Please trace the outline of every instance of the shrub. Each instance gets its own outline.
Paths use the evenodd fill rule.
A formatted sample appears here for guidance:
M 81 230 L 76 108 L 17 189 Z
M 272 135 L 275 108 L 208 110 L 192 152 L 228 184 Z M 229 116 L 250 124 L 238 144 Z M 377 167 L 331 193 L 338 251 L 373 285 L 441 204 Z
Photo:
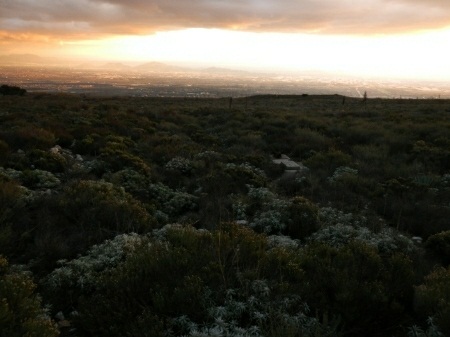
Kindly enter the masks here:
M 121 170 L 127 167 L 130 167 L 141 173 L 146 174 L 150 173 L 150 168 L 145 161 L 130 151 L 130 147 L 135 145 L 133 141 L 126 137 L 110 136 L 106 138 L 106 143 L 100 150 L 100 158 L 102 159 L 110 165 L 112 170 L 115 171 Z
M 345 213 L 342 211 L 332 207 L 321 207 L 318 212 L 319 218 L 323 226 L 331 226 L 339 224 L 345 225 L 356 226 L 365 226 L 367 223 L 367 218 L 362 215 L 350 213 Z
M 288 225 L 284 233 L 296 239 L 302 239 L 310 235 L 319 229 L 320 225 L 318 214 L 319 208 L 309 200 L 303 197 L 296 197 L 291 200 L 290 206 L 288 208 L 289 216 L 289 220 Z
M 320 173 L 323 177 L 330 176 L 339 166 L 350 166 L 352 160 L 351 156 L 339 150 L 331 149 L 326 152 L 318 152 L 303 162 L 307 167 Z
M 9 155 L 10 149 L 8 143 L 0 139 L 0 165 L 3 165 L 6 160 L 8 153 Z
M 425 317 L 429 317 L 431 316 L 435 317 L 437 325 L 445 336 L 450 334 L 450 323 L 448 319 L 450 316 L 450 268 L 444 268 L 440 267 L 431 272 L 428 276 L 425 277 L 424 283 L 416 288 L 416 309 L 418 313 Z
M 125 191 L 138 198 L 146 200 L 149 198 L 148 186 L 150 183 L 150 179 L 148 176 L 138 172 L 132 169 L 127 168 L 113 173 L 104 174 L 103 179 L 114 184 L 115 186 L 119 186 L 124 187 Z
M 251 188 L 249 192 L 250 200 L 253 200 L 253 206 L 251 203 L 250 207 L 259 207 L 253 212 L 254 214 L 249 226 L 259 232 L 269 234 L 280 234 L 285 233 L 286 227 L 289 221 L 289 208 L 291 204 L 289 201 L 282 199 L 277 199 L 271 192 L 264 188 L 253 189 Z
M 56 311 L 63 310 L 77 306 L 77 299 L 81 296 L 89 296 L 95 291 L 96 287 L 102 273 L 114 268 L 146 241 L 145 237 L 134 234 L 121 234 L 112 239 L 91 247 L 86 254 L 71 261 L 63 260 L 58 261 L 59 267 L 54 270 L 41 281 L 47 297 L 51 299 L 53 305 L 57 304 Z
M 246 189 L 246 185 L 250 185 L 258 187 L 262 187 L 266 185 L 267 181 L 267 178 L 265 174 L 262 170 L 251 165 L 247 163 L 239 164 L 229 163 L 225 165 L 224 172 L 231 178 L 227 182 L 230 186 L 234 187 L 232 191 L 242 191 Z
M 108 231 L 115 234 L 121 233 L 138 232 L 143 232 L 151 230 L 154 224 L 143 204 L 136 200 L 122 188 L 113 185 L 113 184 L 102 181 L 81 180 L 73 183 L 64 188 L 63 193 L 57 198 L 57 204 L 61 211 L 69 222 L 75 225 L 82 230 L 88 230 L 95 229 L 101 232 Z
M 345 166 L 344 166 L 337 167 L 332 176 L 328 178 L 328 182 L 333 185 L 346 180 L 346 179 L 354 177 L 358 175 L 358 170 Z
M 210 258 L 207 258 L 209 252 L 213 258 L 214 254 L 210 249 L 211 235 L 202 233 L 196 234 L 187 230 L 182 230 L 183 236 L 170 230 L 163 235 L 168 238 L 168 242 L 154 242 L 149 245 L 143 246 L 133 254 L 109 276 L 107 275 L 98 282 L 99 287 L 93 297 L 82 300 L 80 311 L 80 327 L 92 334 L 99 336 L 105 335 L 116 336 L 126 335 L 130 325 L 136 326 L 139 317 L 143 310 L 154 313 L 156 321 L 165 316 L 176 316 L 184 314 L 198 318 L 205 315 L 205 301 L 208 293 L 204 287 L 203 282 L 196 276 L 201 268 L 209 268 Z M 110 307 L 116 307 L 114 311 L 110 313 Z M 158 335 L 164 331 L 154 332 Z M 217 277 L 214 273 L 211 278 Z
M 413 326 L 408 329 L 408 337 L 444 337 L 444 335 L 440 332 L 439 327 L 434 324 L 434 320 L 432 316 L 427 319 L 427 323 L 428 327 L 425 331 L 416 325 Z
M 34 149 L 25 154 L 29 165 L 33 165 L 35 168 L 47 171 L 54 173 L 58 173 L 63 172 L 67 164 L 67 160 L 60 154 L 48 151 L 44 151 L 36 149 Z
M 47 311 L 41 306 L 41 298 L 35 292 L 36 286 L 28 276 L 20 273 L 11 271 L 5 258 L 0 255 L 0 336 L 5 337 L 20 337 L 25 336 L 48 337 L 58 336 L 59 334 L 55 325 L 48 316 Z
M 344 335 L 353 336 L 369 335 L 368 331 L 376 331 L 375 335 L 386 333 L 394 327 L 400 329 L 400 321 L 406 318 L 405 311 L 412 298 L 414 275 L 411 261 L 405 255 L 395 254 L 388 257 L 382 257 L 375 248 L 361 242 L 354 241 L 339 248 L 332 247 L 322 243 L 312 243 L 301 254 L 301 261 L 299 267 L 304 271 L 302 284 L 297 292 L 308 305 L 320 315 L 340 317 L 341 321 L 339 327 Z
M 97 134 L 89 134 L 84 137 L 84 138 L 80 140 L 76 140 L 73 144 L 73 148 L 76 154 L 77 153 L 88 155 L 94 155 L 98 154 L 101 146 L 101 136 Z
M 366 227 L 362 227 L 339 224 L 322 228 L 310 237 L 310 242 L 322 242 L 334 247 L 341 247 L 355 240 L 363 243 L 375 248 L 382 254 L 392 254 L 396 252 L 407 254 L 413 254 L 417 252 L 417 248 L 411 240 L 389 228 L 383 228 L 380 232 L 376 233 L 372 232 Z
M 56 138 L 53 133 L 46 129 L 35 126 L 26 126 L 14 131 L 14 140 L 11 142 L 9 142 L 9 145 L 17 149 L 39 149 L 46 150 L 50 148 L 56 144 Z
M 132 232 L 143 233 L 152 230 L 156 224 L 154 217 L 150 216 L 142 203 L 136 200 L 121 188 L 102 181 L 80 180 L 67 185 L 57 194 L 42 197 L 35 201 L 36 214 L 34 226 L 35 230 L 26 232 L 28 243 L 26 256 L 33 260 L 33 269 L 41 273 L 53 269 L 57 260 L 71 258 L 86 251 L 89 247 L 119 234 Z
M 223 225 L 221 229 L 213 232 L 172 225 L 156 231 L 149 244 L 141 245 L 114 269 L 98 278 L 96 291 L 92 296 L 81 299 L 79 308 L 80 316 L 76 326 L 88 335 L 105 336 L 122 336 L 132 331 L 137 336 L 146 335 L 147 331 L 152 331 L 152 336 L 213 336 L 217 335 L 238 336 L 297 336 L 300 330 L 303 336 L 316 336 L 320 331 L 324 334 L 333 330 L 310 315 L 307 307 L 299 296 L 285 293 L 286 289 L 271 280 L 288 277 L 287 271 L 293 269 L 293 260 L 288 258 L 291 262 L 281 276 L 278 272 L 280 268 L 280 259 L 286 255 L 276 254 L 266 250 L 267 244 L 265 237 L 257 234 L 246 228 L 234 225 Z M 274 263 L 268 263 L 266 257 L 269 253 Z
M 445 265 L 450 264 L 450 230 L 442 232 L 433 235 L 429 237 L 425 243 L 426 249 L 430 251 L 433 255 Z
M 15 181 L 2 181 L 0 176 L 0 253 L 9 256 L 15 251 L 16 251 L 19 245 L 18 238 L 26 235 L 21 231 L 21 226 L 26 220 L 27 215 L 26 208 L 26 201 L 24 188 L 20 187 Z
M 319 131 L 308 128 L 301 128 L 296 130 L 296 142 L 294 146 L 294 156 L 304 158 L 309 156 L 313 152 L 322 151 L 326 151 L 331 145 L 331 140 Z
M 175 157 L 170 160 L 170 161 L 166 163 L 165 168 L 167 170 L 170 172 L 177 173 L 185 175 L 188 175 L 192 170 L 192 164 L 190 160 L 182 157 Z
M 283 221 L 281 212 L 277 210 L 271 209 L 273 210 L 264 210 L 257 213 L 254 217 L 252 221 L 249 225 L 258 232 L 263 233 L 269 234 L 274 233 L 280 233 L 285 230 L 286 225 Z
M 158 210 L 168 215 L 171 219 L 175 220 L 179 216 L 191 211 L 198 209 L 198 198 L 195 196 L 186 192 L 181 191 L 173 190 L 169 187 L 161 183 L 157 183 L 155 184 L 150 184 L 148 190 L 150 198 L 155 200 L 157 205 Z
M 26 170 L 22 172 L 21 178 L 23 185 L 29 188 L 34 189 L 51 189 L 56 187 L 61 184 L 60 180 L 56 177 L 50 172 L 36 169 L 34 170 Z

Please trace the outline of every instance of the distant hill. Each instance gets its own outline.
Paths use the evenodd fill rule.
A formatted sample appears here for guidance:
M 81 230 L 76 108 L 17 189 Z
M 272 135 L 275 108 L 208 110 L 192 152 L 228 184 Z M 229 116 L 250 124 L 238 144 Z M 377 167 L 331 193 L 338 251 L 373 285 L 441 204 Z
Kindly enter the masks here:
M 158 62 L 148 62 L 134 67 L 135 70 L 141 71 L 162 72 L 174 72 L 185 71 L 187 70 L 181 67 L 170 65 L 164 63 Z
M 245 75 L 250 74 L 249 72 L 242 70 L 231 69 L 218 67 L 211 67 L 203 69 L 202 68 L 202 72 L 205 73 L 211 74 L 230 75 Z
M 111 62 L 104 64 L 99 67 L 100 68 L 102 68 L 112 70 L 130 70 L 131 67 L 122 63 L 118 62 Z

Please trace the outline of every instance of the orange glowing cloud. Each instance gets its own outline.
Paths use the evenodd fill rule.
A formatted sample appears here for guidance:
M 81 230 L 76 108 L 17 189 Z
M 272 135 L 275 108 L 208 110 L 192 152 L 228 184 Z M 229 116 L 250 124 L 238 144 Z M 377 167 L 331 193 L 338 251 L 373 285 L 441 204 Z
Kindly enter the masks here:
M 32 32 L 54 36 L 109 34 L 148 34 L 159 31 L 189 28 L 213 28 L 265 32 L 300 32 L 330 34 L 383 34 L 442 28 L 450 26 L 450 2 L 445 0 L 363 0 L 359 1 L 341 0 L 218 0 L 197 0 L 187 1 L 165 0 L 59 0 L 18 0 L 12 1 L 0 0 L 0 31 L 15 33 Z

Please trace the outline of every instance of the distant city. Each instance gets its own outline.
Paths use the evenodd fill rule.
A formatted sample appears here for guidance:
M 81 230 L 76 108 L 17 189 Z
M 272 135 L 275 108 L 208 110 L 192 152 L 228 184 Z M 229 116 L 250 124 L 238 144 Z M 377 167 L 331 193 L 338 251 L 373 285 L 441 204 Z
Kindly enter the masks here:
M 154 62 L 131 66 L 120 63 L 87 63 L 66 65 L 30 55 L 19 57 L 0 57 L 0 84 L 18 85 L 30 92 L 56 92 L 107 96 L 122 95 L 126 96 L 185 97 L 239 97 L 266 94 L 284 95 L 299 94 L 337 94 L 352 97 L 363 97 L 365 92 L 369 98 L 382 98 L 429 99 L 450 98 L 450 83 L 438 82 L 423 82 L 408 80 L 363 79 L 341 75 L 336 75 L 317 72 L 293 73 L 293 74 L 254 72 L 221 68 L 186 68 Z

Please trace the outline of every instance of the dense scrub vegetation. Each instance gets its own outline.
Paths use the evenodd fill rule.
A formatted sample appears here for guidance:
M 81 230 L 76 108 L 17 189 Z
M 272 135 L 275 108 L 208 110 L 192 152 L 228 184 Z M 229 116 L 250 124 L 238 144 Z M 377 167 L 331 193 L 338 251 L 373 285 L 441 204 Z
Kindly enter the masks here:
M 104 98 L 70 95 L 30 94 L 23 96 L 0 96 L 0 335 L 53 336 L 58 334 L 78 336 L 449 336 L 450 284 L 450 100 L 363 100 L 330 96 L 261 96 L 233 99 L 231 108 L 228 99 L 194 99 L 118 97 Z M 290 173 L 272 160 L 283 154 L 306 166 Z

